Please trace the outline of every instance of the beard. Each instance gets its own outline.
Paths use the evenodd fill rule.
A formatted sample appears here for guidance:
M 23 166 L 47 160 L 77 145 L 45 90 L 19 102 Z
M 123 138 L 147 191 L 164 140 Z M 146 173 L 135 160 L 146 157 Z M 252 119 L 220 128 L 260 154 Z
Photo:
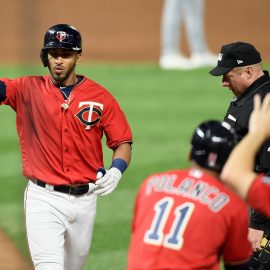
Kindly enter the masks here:
M 59 85 L 63 84 L 66 81 L 70 78 L 71 74 L 73 74 L 75 70 L 76 64 L 75 62 L 72 66 L 71 66 L 66 70 L 62 70 L 62 72 L 58 74 L 59 73 L 56 73 L 54 69 L 50 66 L 48 67 L 51 75 L 53 79 L 54 82 Z

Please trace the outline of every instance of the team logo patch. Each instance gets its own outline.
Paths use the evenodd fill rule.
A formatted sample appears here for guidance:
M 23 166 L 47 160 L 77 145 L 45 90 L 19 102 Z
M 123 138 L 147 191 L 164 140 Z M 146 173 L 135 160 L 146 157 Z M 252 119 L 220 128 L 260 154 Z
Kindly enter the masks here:
M 215 153 L 210 153 L 208 157 L 208 163 L 210 167 L 211 167 L 215 166 L 217 159 L 217 154 Z
M 68 35 L 67 34 L 67 33 L 63 31 L 60 31 L 56 32 L 56 36 L 55 34 L 56 39 L 59 39 L 57 40 L 62 41 L 66 39 Z
M 223 54 L 219 53 L 218 57 L 218 61 L 221 61 L 223 56 Z
M 83 107 L 76 115 L 76 116 L 80 121 L 84 126 L 85 124 L 85 129 L 89 130 L 90 129 L 100 121 L 102 115 L 103 109 L 103 104 L 95 102 L 80 102 L 79 104 L 79 108 Z

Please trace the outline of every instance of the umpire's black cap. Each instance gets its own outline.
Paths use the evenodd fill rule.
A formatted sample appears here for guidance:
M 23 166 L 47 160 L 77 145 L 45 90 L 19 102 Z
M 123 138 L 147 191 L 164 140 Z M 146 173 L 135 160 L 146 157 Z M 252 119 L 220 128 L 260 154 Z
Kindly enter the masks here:
M 262 61 L 260 54 L 253 45 L 243 42 L 234 42 L 236 43 L 232 43 L 225 45 L 223 45 L 219 54 L 217 65 L 216 67 L 212 69 L 209 73 L 214 76 L 218 76 L 223 75 L 227 73 L 236 67 L 240 67 L 259 63 Z

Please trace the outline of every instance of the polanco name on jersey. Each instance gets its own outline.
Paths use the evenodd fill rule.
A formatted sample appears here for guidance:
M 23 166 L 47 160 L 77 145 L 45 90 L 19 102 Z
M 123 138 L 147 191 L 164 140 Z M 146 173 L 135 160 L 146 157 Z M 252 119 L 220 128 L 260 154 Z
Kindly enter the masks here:
M 177 178 L 177 174 L 163 174 L 158 176 L 156 175 L 149 179 L 145 191 L 146 195 L 150 195 L 153 192 L 163 192 L 176 195 L 190 198 L 208 206 L 211 211 L 216 212 L 220 211 L 230 200 L 229 195 L 222 192 L 215 186 L 201 180 L 197 180 L 190 177 L 185 178 L 175 187 L 175 182 Z

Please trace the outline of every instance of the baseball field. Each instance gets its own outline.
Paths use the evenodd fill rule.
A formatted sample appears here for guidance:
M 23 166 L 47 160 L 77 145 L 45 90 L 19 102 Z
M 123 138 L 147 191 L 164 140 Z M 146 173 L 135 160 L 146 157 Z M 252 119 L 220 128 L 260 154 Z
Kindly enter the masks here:
M 99 197 L 98 206 L 91 250 L 85 270 L 124 270 L 129 242 L 130 228 L 134 199 L 138 188 L 141 182 L 148 174 L 158 171 L 186 167 L 188 163 L 189 139 L 195 126 L 206 119 L 222 119 L 226 109 L 232 97 L 228 90 L 221 87 L 221 77 L 215 78 L 209 75 L 207 68 L 188 71 L 163 71 L 153 64 L 103 64 L 82 65 L 77 72 L 86 75 L 110 90 L 120 103 L 132 127 L 134 138 L 132 161 L 130 167 L 124 175 L 116 191 L 107 197 Z M 15 114 L 10 108 L 3 106 L 0 111 L 0 183 L 0 228 L 7 233 L 28 260 L 29 256 L 25 234 L 23 207 L 23 193 L 26 182 L 21 173 L 21 159 L 18 139 L 16 131 Z M 38 68 L 7 68 L 0 68 L 1 77 L 15 77 L 32 74 L 45 74 L 46 69 Z M 107 149 L 104 153 L 105 157 L 105 165 L 109 165 L 111 152 Z

